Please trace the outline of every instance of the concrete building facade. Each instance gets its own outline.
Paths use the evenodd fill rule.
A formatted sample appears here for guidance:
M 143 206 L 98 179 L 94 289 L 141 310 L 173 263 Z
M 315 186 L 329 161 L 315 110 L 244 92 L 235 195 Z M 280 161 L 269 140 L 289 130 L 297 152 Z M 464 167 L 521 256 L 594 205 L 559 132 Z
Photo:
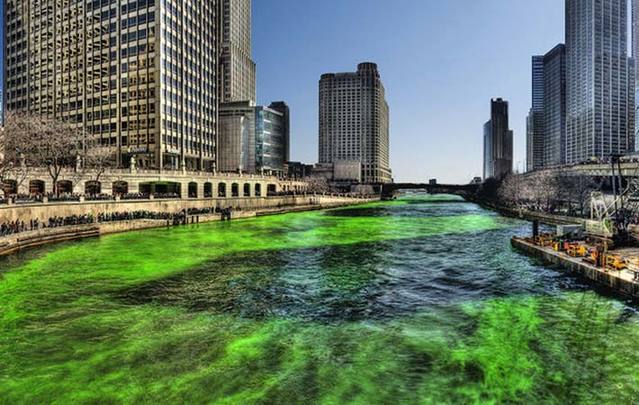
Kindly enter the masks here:
M 221 38 L 219 86 L 220 90 L 220 101 L 224 103 L 244 101 L 257 101 L 256 94 L 256 65 L 252 58 L 251 19 L 251 0 L 219 0 L 221 22 L 219 36 Z
M 8 110 L 44 114 L 76 123 L 88 132 L 87 147 L 102 147 L 111 150 L 119 166 L 127 167 L 133 162 L 140 168 L 214 170 L 217 109 L 217 7 L 213 0 L 162 0 L 130 1 L 108 0 L 84 2 L 71 2 L 59 0 L 6 0 L 5 5 L 5 104 Z
M 343 161 L 359 161 L 361 166 L 361 181 L 365 183 L 387 183 L 393 181 L 389 158 L 389 110 L 385 95 L 385 91 L 376 63 L 361 63 L 356 72 L 323 74 L 319 83 L 319 165 L 331 165 Z
M 276 105 L 279 110 L 270 107 L 256 106 L 252 101 L 239 102 L 222 104 L 220 108 L 219 164 L 221 172 L 267 173 L 275 175 L 283 175 L 285 171 L 287 142 L 288 116 L 280 110 L 288 109 L 285 103 L 279 101 Z
M 566 163 L 578 163 L 593 158 L 607 158 L 615 154 L 623 154 L 634 150 L 635 100 L 635 74 L 633 64 L 628 55 L 628 0 L 566 0 L 567 105 L 566 156 Z
M 495 178 L 500 179 L 511 173 L 513 168 L 513 131 L 509 129 L 509 109 L 508 102 L 500 98 L 491 100 L 491 119 L 484 126 L 484 168 L 483 173 L 484 179 Z

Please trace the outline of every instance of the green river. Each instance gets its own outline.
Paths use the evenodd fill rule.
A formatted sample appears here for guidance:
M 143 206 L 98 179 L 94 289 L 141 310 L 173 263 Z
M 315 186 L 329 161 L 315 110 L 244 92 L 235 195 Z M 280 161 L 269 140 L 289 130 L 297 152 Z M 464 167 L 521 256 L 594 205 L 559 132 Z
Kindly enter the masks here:
M 639 403 L 639 307 L 594 290 L 583 282 L 511 250 L 510 236 L 529 233 L 530 224 L 505 218 L 453 197 L 414 194 L 396 201 L 348 208 L 122 234 L 32 250 L 0 261 L 0 403 L 97 403 L 356 404 Z

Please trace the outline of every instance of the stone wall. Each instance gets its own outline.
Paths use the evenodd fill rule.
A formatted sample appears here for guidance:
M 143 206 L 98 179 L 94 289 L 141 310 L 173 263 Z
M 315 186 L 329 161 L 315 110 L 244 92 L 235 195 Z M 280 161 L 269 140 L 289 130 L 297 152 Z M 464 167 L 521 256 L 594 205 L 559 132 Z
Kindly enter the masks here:
M 220 208 L 232 207 L 235 211 L 253 211 L 294 206 L 345 204 L 351 204 L 366 201 L 359 199 L 306 195 L 292 196 L 249 198 L 205 199 L 140 200 L 114 201 L 77 202 L 54 203 L 4 206 L 0 207 L 0 223 L 21 220 L 26 222 L 35 219 L 45 222 L 52 216 L 65 217 L 79 215 L 92 214 L 96 216 L 101 213 L 108 213 L 142 211 L 170 213 L 177 213 L 186 209 L 199 209 L 215 207 Z

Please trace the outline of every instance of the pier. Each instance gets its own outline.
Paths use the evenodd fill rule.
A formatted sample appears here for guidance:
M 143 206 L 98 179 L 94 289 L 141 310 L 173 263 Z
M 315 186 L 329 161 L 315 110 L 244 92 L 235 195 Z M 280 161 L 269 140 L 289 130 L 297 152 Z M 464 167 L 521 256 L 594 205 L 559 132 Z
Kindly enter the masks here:
M 627 269 L 617 270 L 597 266 L 586 261 L 581 257 L 573 257 L 564 252 L 556 251 L 550 247 L 539 246 L 529 240 L 517 237 L 513 237 L 511 241 L 513 247 L 529 255 L 540 259 L 548 264 L 556 265 L 570 272 L 611 290 L 615 293 L 635 300 L 639 300 L 639 280 L 636 272 Z M 627 255 L 631 254 L 639 257 L 639 252 L 635 250 L 627 250 L 621 249 L 615 250 L 615 254 L 623 255 Z

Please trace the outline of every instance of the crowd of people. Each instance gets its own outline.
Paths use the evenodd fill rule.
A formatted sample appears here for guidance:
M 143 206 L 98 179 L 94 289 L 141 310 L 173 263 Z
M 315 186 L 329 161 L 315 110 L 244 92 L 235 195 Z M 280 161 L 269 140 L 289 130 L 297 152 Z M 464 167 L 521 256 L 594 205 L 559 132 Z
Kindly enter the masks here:
M 119 197 L 123 200 L 144 200 L 149 199 L 150 195 L 145 193 L 125 193 Z
M 9 221 L 11 222 L 2 223 L 0 226 L 0 236 L 7 236 L 27 231 L 28 230 L 27 226 L 24 221 Z
M 91 224 L 95 222 L 95 217 L 91 214 L 85 214 L 83 215 L 75 215 L 64 217 L 60 217 L 58 216 L 49 218 L 48 223 L 46 227 L 50 228 L 54 228 L 66 226 L 71 226 L 84 225 Z
M 80 201 L 81 197 L 80 194 L 70 193 L 48 193 L 46 196 L 49 202 L 75 202 Z
M 147 211 L 132 211 L 130 212 L 100 213 L 97 217 L 97 222 L 100 223 L 115 222 L 137 220 L 142 220 L 146 219 L 153 220 L 169 220 L 173 218 L 176 214 L 163 213 Z
M 97 194 L 93 194 L 85 196 L 85 200 L 88 201 L 112 201 L 116 198 L 114 197 L 116 196 L 108 194 L 101 193 Z

